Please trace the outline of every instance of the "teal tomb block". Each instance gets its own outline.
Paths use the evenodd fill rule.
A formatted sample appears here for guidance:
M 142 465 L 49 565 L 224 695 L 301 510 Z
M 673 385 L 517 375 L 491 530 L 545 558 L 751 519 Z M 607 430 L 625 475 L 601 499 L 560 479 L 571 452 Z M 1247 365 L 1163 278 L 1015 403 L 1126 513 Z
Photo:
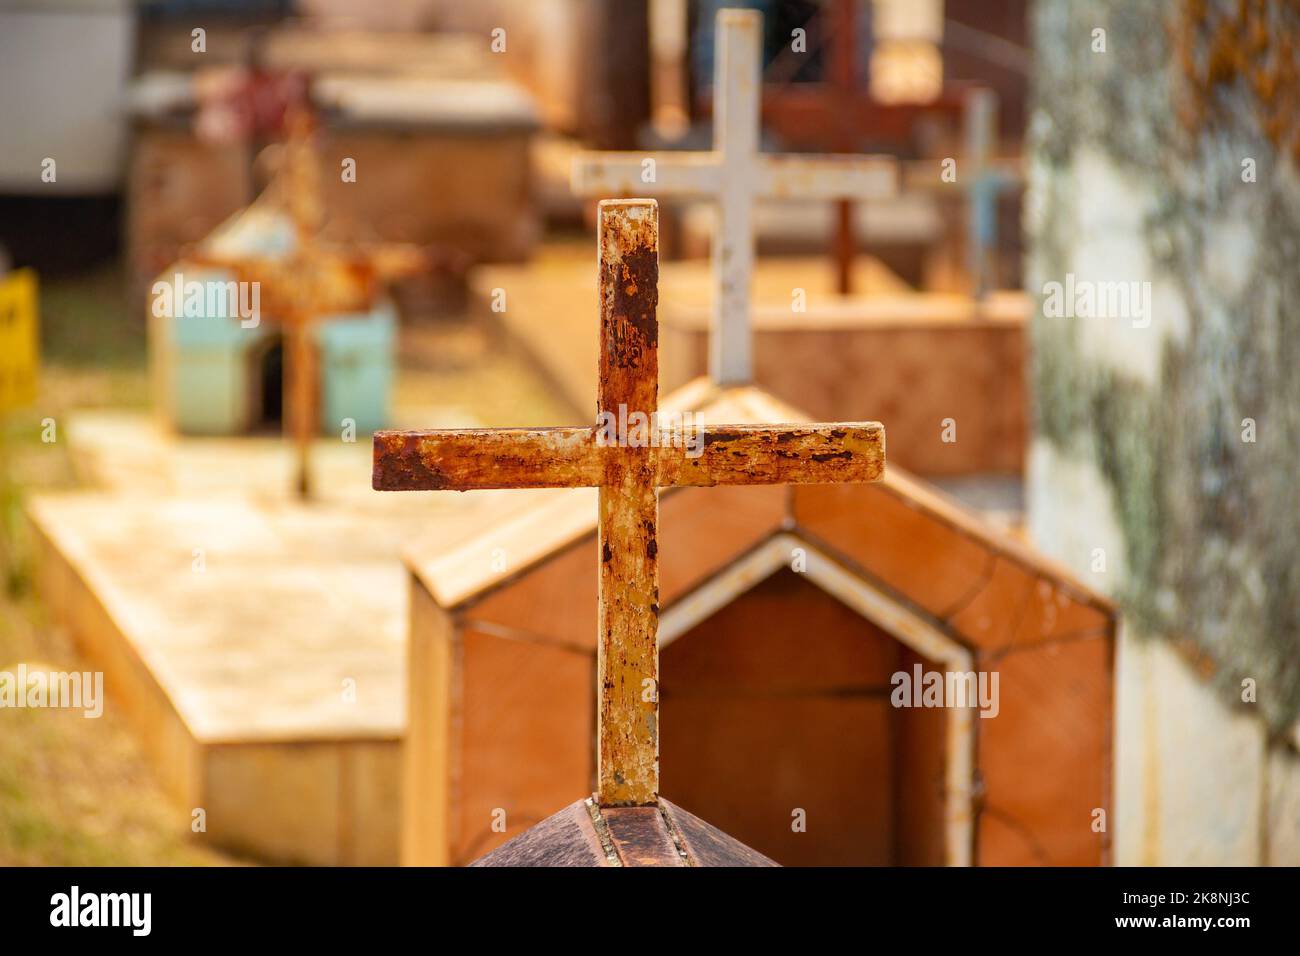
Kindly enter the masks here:
M 171 284 L 178 272 L 184 283 L 201 282 L 205 291 L 202 301 L 176 298 L 170 315 L 152 324 L 151 343 L 162 402 L 176 431 L 185 435 L 243 435 L 283 420 L 280 349 L 283 332 L 274 315 L 261 314 L 256 324 L 240 322 L 238 287 L 232 274 L 218 268 L 190 268 L 183 262 L 157 279 Z M 388 425 L 398 318 L 391 302 L 381 298 L 368 312 L 319 317 L 312 325 L 311 336 L 317 351 L 319 429 L 322 434 L 339 435 L 351 419 L 357 433 L 369 433 Z M 235 257 L 243 255 L 284 256 L 296 241 L 291 224 L 282 216 L 251 208 L 222 225 L 203 245 L 214 254 Z

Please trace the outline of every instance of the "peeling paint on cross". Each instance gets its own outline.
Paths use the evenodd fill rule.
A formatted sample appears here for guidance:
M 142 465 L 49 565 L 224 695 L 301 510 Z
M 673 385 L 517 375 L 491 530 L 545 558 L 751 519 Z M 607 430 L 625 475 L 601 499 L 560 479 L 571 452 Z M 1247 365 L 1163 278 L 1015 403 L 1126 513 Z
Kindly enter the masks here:
M 710 376 L 721 385 L 748 384 L 752 376 L 750 320 L 752 275 L 754 264 L 753 204 L 758 198 L 823 200 L 883 198 L 897 192 L 897 165 L 892 158 L 878 156 L 769 154 L 759 152 L 762 14 L 753 10 L 725 9 L 718 11 L 714 88 L 714 140 L 711 152 L 588 152 L 574 157 L 570 188 L 581 196 L 650 195 L 662 197 L 711 197 L 719 207 L 712 248 L 713 294 L 709 352 Z M 647 182 L 643 171 L 654 168 L 654 179 Z
M 657 423 L 658 361 L 658 207 L 654 199 L 607 200 L 600 203 L 598 228 L 600 329 L 598 414 L 625 406 L 655 421 L 653 441 L 609 441 L 602 426 L 377 432 L 374 437 L 373 487 L 379 491 L 599 487 L 598 562 L 598 797 L 600 806 L 643 806 L 658 801 L 658 488 L 677 486 L 870 482 L 884 472 L 885 429 L 876 422 L 705 426 L 702 441 L 689 447 L 684 435 Z

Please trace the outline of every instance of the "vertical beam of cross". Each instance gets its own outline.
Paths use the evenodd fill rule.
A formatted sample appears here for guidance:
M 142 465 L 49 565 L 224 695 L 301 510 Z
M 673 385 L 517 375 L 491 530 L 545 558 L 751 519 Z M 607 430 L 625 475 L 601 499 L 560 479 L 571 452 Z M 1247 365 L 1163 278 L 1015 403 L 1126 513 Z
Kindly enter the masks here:
M 1003 183 L 989 167 L 997 121 L 997 94 L 991 89 L 980 87 L 968 92 L 964 120 L 964 151 L 971 168 L 970 202 L 968 208 L 968 266 L 976 298 L 983 298 L 994 283 L 993 260 L 997 238 L 997 211 L 999 191 Z
M 982 300 L 996 285 L 997 220 L 999 195 L 1023 184 L 1025 176 L 1020 158 L 996 159 L 991 156 L 997 141 L 997 92 L 987 88 L 975 87 L 965 92 L 962 116 L 962 153 L 956 179 L 946 179 L 938 162 L 934 160 L 910 162 L 903 167 L 906 189 L 935 192 L 964 191 L 966 202 L 965 256 L 973 297 Z
M 599 496 L 599 633 L 598 788 L 601 806 L 654 804 L 658 791 L 658 581 L 657 544 L 658 506 L 655 462 L 650 447 L 629 447 L 607 456 Z M 637 412 L 653 423 L 657 408 L 658 344 L 657 339 L 658 217 L 656 204 L 633 200 L 601 203 L 598 223 L 600 336 L 599 409 L 630 421 Z
M 317 430 L 319 414 L 319 376 L 316 350 L 312 342 L 313 314 L 299 313 L 288 317 L 284 325 L 284 376 L 286 381 L 284 409 L 286 421 L 295 446 L 295 489 L 299 498 L 305 500 L 312 495 L 310 457 L 311 444 Z
M 891 158 L 843 155 L 782 155 L 759 153 L 762 15 L 755 10 L 725 9 L 718 11 L 714 87 L 714 143 L 711 152 L 582 153 L 574 158 L 570 186 L 576 194 L 585 196 L 644 195 L 712 198 L 719 209 L 713 240 L 713 292 L 709 352 L 710 376 L 721 385 L 745 384 L 752 379 L 752 350 L 750 328 L 752 274 L 754 263 L 753 203 L 760 198 L 826 200 L 843 198 L 861 200 L 893 195 L 897 188 L 897 165 Z
M 831 27 L 829 75 L 832 104 L 836 114 L 833 126 L 833 144 L 836 151 L 847 152 L 855 148 L 856 129 L 853 100 L 858 94 L 858 79 L 856 66 L 858 34 L 856 0 L 835 0 L 830 15 Z M 834 246 L 837 288 L 840 295 L 850 295 L 853 290 L 853 266 L 856 250 L 854 215 L 855 205 L 844 198 L 837 201 Z
M 749 329 L 751 278 L 755 256 L 752 224 L 760 108 L 761 66 L 761 16 L 747 11 L 727 10 L 719 12 L 715 83 L 714 151 L 724 157 L 724 172 L 719 187 L 719 218 L 712 237 L 712 265 L 716 298 L 715 334 L 709 338 L 709 366 L 720 384 L 748 380 L 752 363 Z
M 304 105 L 296 105 L 287 110 L 285 122 L 287 137 L 283 145 L 281 172 L 276 178 L 277 187 L 281 192 L 280 200 L 294 224 L 300 247 L 305 247 L 315 240 L 325 221 L 320 169 L 316 153 L 315 139 L 317 124 L 313 114 Z

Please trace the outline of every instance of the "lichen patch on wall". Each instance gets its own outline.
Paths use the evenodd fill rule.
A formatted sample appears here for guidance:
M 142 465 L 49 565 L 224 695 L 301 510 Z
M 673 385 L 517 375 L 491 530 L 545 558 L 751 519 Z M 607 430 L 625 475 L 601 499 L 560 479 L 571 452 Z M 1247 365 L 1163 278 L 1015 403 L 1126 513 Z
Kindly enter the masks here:
M 1124 540 L 1126 575 L 1116 594 L 1139 631 L 1194 644 L 1212 663 L 1212 678 L 1228 700 L 1239 703 L 1243 678 L 1257 682 L 1259 711 L 1279 731 L 1300 718 L 1300 492 L 1300 191 L 1292 104 L 1289 126 L 1276 122 L 1279 104 L 1294 103 L 1296 57 L 1287 31 L 1260 30 L 1278 14 L 1255 3 L 1221 0 L 1185 5 L 1044 0 L 1036 6 L 1036 100 L 1030 125 L 1029 290 L 1041 297 L 1046 283 L 1114 267 L 1089 207 L 1104 184 L 1083 156 L 1100 156 L 1116 180 L 1140 184 L 1145 198 L 1133 229 L 1144 253 L 1134 268 L 1159 291 L 1155 306 L 1166 312 L 1142 330 L 1081 324 L 1116 320 L 1037 316 L 1033 324 L 1031 383 L 1037 437 L 1061 455 L 1087 458 L 1104 478 Z M 1095 52 L 1090 41 L 1096 28 L 1106 29 L 1106 53 Z M 1247 180 L 1245 159 L 1253 160 L 1254 181 Z

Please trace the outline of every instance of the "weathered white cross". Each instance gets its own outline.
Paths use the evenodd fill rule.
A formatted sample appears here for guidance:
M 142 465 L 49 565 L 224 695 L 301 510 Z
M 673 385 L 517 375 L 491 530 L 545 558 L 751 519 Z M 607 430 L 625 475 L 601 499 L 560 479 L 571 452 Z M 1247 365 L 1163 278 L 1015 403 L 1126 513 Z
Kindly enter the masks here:
M 595 152 L 578 154 L 573 161 L 570 186 L 577 195 L 598 196 L 648 194 L 664 197 L 707 197 L 715 199 L 719 213 L 713 236 L 712 264 L 714 284 L 709 352 L 709 375 L 720 384 L 742 384 L 751 381 L 750 302 L 755 243 L 751 209 L 758 198 L 827 200 L 880 198 L 897 192 L 897 166 L 891 158 L 844 155 L 763 154 L 759 152 L 762 14 L 752 10 L 725 9 L 718 11 L 714 88 L 714 143 L 711 152 Z
M 377 490 L 454 490 L 458 489 L 599 487 L 598 794 L 600 806 L 654 805 L 658 798 L 658 488 L 673 486 L 866 482 L 880 478 L 884 463 L 884 428 L 876 422 L 818 424 L 712 425 L 693 437 L 657 422 L 658 380 L 658 207 L 653 199 L 602 201 L 598 226 L 600 327 L 598 420 L 606 426 L 377 432 L 374 437 L 373 487 Z M 650 429 L 610 433 L 611 420 L 652 422 Z
M 968 267 L 972 277 L 974 296 L 982 299 L 996 282 L 994 255 L 997 241 L 998 196 L 1003 190 L 1012 188 L 1022 181 L 1020 169 L 992 160 L 993 147 L 997 139 L 997 93 L 990 89 L 977 87 L 967 94 L 964 119 L 965 152 L 973 174 L 968 181 L 969 198 L 968 217 Z
M 972 294 L 980 300 L 994 287 L 997 279 L 994 258 L 997 242 L 998 199 L 1001 192 L 1016 188 L 1024 183 L 1023 169 L 1018 160 L 998 160 L 992 156 L 997 137 L 998 98 L 995 91 L 981 86 L 967 90 L 963 107 L 963 154 L 955 183 L 955 188 L 964 190 L 967 196 L 966 255 Z M 904 169 L 905 188 L 932 191 L 946 191 L 954 188 L 953 184 L 940 177 L 936 179 L 934 161 L 907 163 Z

